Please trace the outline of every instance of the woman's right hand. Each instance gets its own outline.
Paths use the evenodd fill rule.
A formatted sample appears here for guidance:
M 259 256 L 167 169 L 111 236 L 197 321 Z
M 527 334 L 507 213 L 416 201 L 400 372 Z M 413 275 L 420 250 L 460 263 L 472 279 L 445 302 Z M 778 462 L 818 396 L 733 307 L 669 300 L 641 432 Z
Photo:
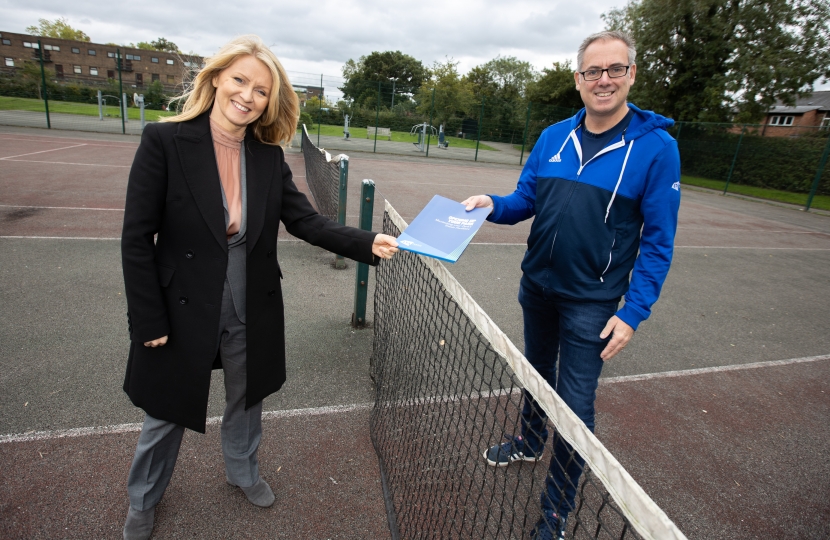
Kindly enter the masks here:
M 147 342 L 143 343 L 145 347 L 151 347 L 155 348 L 156 347 L 163 346 L 167 343 L 168 337 L 169 336 L 163 336 L 163 337 Z

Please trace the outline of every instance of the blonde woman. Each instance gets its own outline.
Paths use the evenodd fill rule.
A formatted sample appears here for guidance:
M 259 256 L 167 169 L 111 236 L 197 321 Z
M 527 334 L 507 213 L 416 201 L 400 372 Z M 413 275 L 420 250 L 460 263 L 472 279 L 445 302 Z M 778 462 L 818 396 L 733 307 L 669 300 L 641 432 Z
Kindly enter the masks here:
M 284 316 L 280 282 L 282 276 L 277 258 L 277 237 L 280 220 L 291 234 L 310 243 L 361 262 L 376 264 L 380 258 L 390 258 L 397 251 L 395 238 L 342 226 L 318 214 L 295 185 L 282 149 L 294 136 L 299 112 L 298 99 L 278 59 L 257 36 L 242 36 L 231 41 L 206 63 L 187 95 L 180 115 L 146 126 L 130 172 L 122 236 L 122 255 L 131 342 L 124 387 L 132 402 L 147 413 L 128 479 L 130 506 L 123 533 L 127 540 L 148 538 L 152 532 L 155 508 L 170 481 L 185 428 L 204 433 L 211 369 L 223 368 L 227 401 L 220 433 L 228 483 L 239 486 L 254 506 L 272 506 L 275 495 L 258 471 L 257 452 L 261 437 L 262 399 L 280 389 L 285 380 Z

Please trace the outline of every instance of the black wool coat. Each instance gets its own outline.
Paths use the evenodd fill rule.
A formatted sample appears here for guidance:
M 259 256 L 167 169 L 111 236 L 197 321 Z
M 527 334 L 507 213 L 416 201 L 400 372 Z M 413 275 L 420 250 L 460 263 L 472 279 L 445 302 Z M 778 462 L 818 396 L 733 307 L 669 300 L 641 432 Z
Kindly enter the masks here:
M 218 355 L 218 334 L 220 309 L 228 259 L 228 250 L 220 181 L 210 129 L 208 112 L 188 122 L 149 124 L 145 129 L 129 175 L 121 245 L 131 343 L 123 388 L 133 403 L 152 416 L 204 433 L 211 371 L 221 365 Z M 310 243 L 363 263 L 378 264 L 370 249 L 375 233 L 340 225 L 318 214 L 295 185 L 281 147 L 256 142 L 249 129 L 245 139 L 247 186 L 247 383 L 246 410 L 280 388 L 286 379 L 283 306 L 277 250 L 277 237 L 280 220 L 291 234 Z M 154 348 L 144 347 L 143 343 L 168 335 L 167 345 Z

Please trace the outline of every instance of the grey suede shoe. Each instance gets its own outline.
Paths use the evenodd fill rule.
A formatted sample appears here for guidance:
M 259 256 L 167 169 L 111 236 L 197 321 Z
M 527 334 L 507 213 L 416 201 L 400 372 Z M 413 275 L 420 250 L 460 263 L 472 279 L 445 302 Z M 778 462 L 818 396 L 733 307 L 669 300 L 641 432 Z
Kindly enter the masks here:
M 131 508 L 130 507 L 123 530 L 123 536 L 124 540 L 147 540 L 151 535 L 154 524 L 154 515 L 155 507 L 140 512 Z
M 275 500 L 275 497 L 268 483 L 261 477 L 259 477 L 256 483 L 249 487 L 244 487 L 238 486 L 245 494 L 250 502 L 257 506 L 265 508 L 272 506 Z M 228 479 L 226 479 L 228 484 L 235 486 L 237 486 Z

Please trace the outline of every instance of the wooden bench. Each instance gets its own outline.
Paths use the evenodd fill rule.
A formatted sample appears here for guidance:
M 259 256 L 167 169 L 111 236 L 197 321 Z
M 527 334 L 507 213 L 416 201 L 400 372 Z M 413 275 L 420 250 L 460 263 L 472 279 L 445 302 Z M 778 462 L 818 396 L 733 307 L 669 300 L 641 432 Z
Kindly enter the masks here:
M 391 140 L 391 128 L 380 127 L 374 128 L 376 127 L 367 127 L 367 139 L 374 138 L 375 134 L 375 130 L 377 129 L 377 137 L 387 137 L 390 142 Z

